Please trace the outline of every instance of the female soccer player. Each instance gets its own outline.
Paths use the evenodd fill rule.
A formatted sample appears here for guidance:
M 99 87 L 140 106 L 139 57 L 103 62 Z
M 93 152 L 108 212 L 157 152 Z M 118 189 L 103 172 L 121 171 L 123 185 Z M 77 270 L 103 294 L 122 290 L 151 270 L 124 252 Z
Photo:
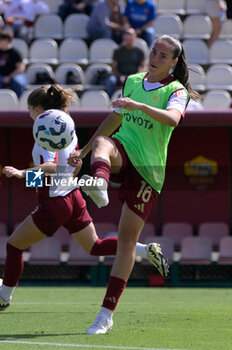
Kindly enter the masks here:
M 89 254 L 98 256 L 115 255 L 117 247 L 117 238 L 113 237 L 100 240 L 97 235 L 91 218 L 86 208 L 86 203 L 81 194 L 80 190 L 72 184 L 63 188 L 52 188 L 48 187 L 38 188 L 38 206 L 23 222 L 13 233 L 10 237 L 7 244 L 7 255 L 4 268 L 4 278 L 0 282 L 0 311 L 9 306 L 15 287 L 18 283 L 23 271 L 23 251 L 47 236 L 52 236 L 62 224 L 84 249 Z M 72 90 L 68 89 L 64 89 L 55 83 L 49 89 L 42 87 L 35 90 L 28 96 L 28 109 L 33 120 L 47 109 L 60 109 L 65 111 L 72 101 Z M 77 149 L 78 145 L 76 134 L 74 139 L 67 148 L 59 152 L 48 152 L 35 143 L 32 154 L 35 167 L 27 170 L 34 170 L 41 169 L 47 174 L 56 173 L 60 177 L 68 175 L 73 176 L 73 167 L 67 165 L 67 159 L 70 153 Z M 146 258 L 162 272 L 161 258 L 160 247 L 155 242 L 148 245 L 138 244 L 137 249 L 138 256 Z M 8 177 L 25 178 L 25 170 L 20 170 L 10 166 L 4 166 L 3 173 Z M 79 161 L 75 170 L 76 176 L 81 167 L 81 161 Z
M 184 116 L 189 97 L 197 98 L 198 94 L 190 87 L 187 63 L 183 47 L 179 40 L 171 36 L 165 35 L 158 38 L 154 44 L 149 57 L 149 65 L 148 72 L 135 74 L 128 77 L 123 88 L 122 97 L 113 102 L 114 111 L 105 119 L 96 132 L 84 148 L 71 154 L 68 163 L 74 166 L 77 160 L 84 157 L 92 148 L 91 168 L 93 176 L 104 178 L 105 185 L 101 188 L 85 189 L 87 193 L 99 207 L 107 205 L 109 201 L 107 191 L 110 173 L 121 178 L 121 185 L 118 196 L 124 201 L 118 229 L 118 247 L 102 307 L 95 321 L 87 331 L 88 334 L 103 334 L 113 327 L 113 314 L 121 294 L 125 287 L 134 263 L 136 242 L 158 194 L 161 190 L 164 180 L 168 144 L 173 130 L 181 121 Z M 110 138 L 108 137 L 120 126 L 119 131 Z M 90 178 L 87 174 L 83 178 Z

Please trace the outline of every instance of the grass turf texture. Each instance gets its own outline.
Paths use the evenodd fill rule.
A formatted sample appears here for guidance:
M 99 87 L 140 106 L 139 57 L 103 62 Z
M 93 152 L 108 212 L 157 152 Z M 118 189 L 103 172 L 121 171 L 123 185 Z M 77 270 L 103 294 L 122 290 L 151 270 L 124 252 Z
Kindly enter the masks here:
M 99 310 L 106 288 L 64 287 L 18 287 L 15 292 L 13 301 L 9 309 L 0 313 L 0 350 L 6 350 L 69 349 L 98 349 L 122 347 L 126 349 L 132 347 L 144 349 L 144 348 L 161 349 L 231 350 L 232 320 L 232 305 L 231 301 L 232 289 L 194 289 L 184 288 L 180 289 L 156 288 L 136 288 L 128 287 L 123 294 L 114 316 L 114 326 L 110 333 L 103 335 L 86 335 L 85 332 L 94 320 Z M 60 346 L 56 345 L 42 345 L 42 343 L 64 344 Z M 65 344 L 79 345 L 78 347 L 65 346 Z M 35 342 L 38 344 L 26 344 L 22 342 Z M 18 344 L 9 343 L 17 340 Z M 8 343 L 1 342 L 5 340 L 10 342 Z

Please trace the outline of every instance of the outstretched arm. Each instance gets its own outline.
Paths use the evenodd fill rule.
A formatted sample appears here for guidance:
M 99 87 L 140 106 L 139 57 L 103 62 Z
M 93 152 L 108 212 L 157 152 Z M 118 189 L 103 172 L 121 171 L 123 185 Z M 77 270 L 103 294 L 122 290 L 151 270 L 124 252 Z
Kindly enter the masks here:
M 41 170 L 45 173 L 55 173 L 57 168 L 57 164 L 53 162 L 44 162 L 46 163 L 42 163 L 41 165 L 26 169 L 20 170 L 11 166 L 6 166 L 4 167 L 2 172 L 9 178 L 11 177 L 24 178 L 25 176 L 26 170 L 36 170 L 43 169 Z

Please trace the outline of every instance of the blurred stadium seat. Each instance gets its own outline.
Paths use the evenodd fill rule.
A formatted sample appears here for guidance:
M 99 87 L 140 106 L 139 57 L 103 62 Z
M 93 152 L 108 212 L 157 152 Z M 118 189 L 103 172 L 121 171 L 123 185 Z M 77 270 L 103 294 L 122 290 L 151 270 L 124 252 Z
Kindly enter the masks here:
M 54 80 L 54 73 L 52 68 L 48 64 L 42 63 L 33 63 L 35 64 L 31 64 L 27 67 L 26 72 L 29 83 L 27 86 L 27 89 L 32 89 L 41 86 L 41 84 L 36 82 L 38 73 L 45 73 L 50 79 Z M 50 86 L 50 83 L 43 83 L 42 85 L 45 86 Z
M 61 252 L 61 245 L 59 239 L 58 239 L 54 236 L 52 237 L 47 237 L 38 242 L 30 247 L 30 254 L 28 262 L 31 264 L 38 264 L 55 265 L 60 264 Z
M 206 89 L 222 89 L 232 91 L 232 68 L 230 65 L 226 64 L 212 64 L 208 69 L 206 73 Z
M 210 90 L 205 93 L 204 98 L 202 102 L 204 109 L 228 109 L 231 107 L 232 99 L 231 101 L 231 96 L 228 91 L 224 90 Z
M 205 0 L 193 0 L 195 1 L 190 0 L 186 0 L 186 14 L 189 15 L 195 15 L 204 14 L 205 12 Z
M 182 244 L 182 240 L 186 237 L 193 236 L 193 227 L 190 223 L 186 222 L 168 222 L 163 225 L 162 232 L 162 237 L 168 237 L 172 239 L 174 243 L 174 248 L 179 251 L 181 248 Z
M 157 11 L 158 14 L 172 14 L 185 15 L 185 0 L 175 0 L 177 1 L 169 0 L 162 0 L 158 2 Z
M 58 65 L 54 72 L 55 76 L 54 78 L 56 83 L 60 84 L 63 86 L 75 89 L 76 88 L 80 89 L 78 90 L 83 90 L 85 83 L 85 77 L 84 73 L 82 69 L 78 64 L 72 63 L 64 63 L 59 65 Z M 72 73 L 75 78 L 76 82 L 69 82 L 67 79 L 69 72 L 73 72 Z
M 34 39 L 44 38 L 61 39 L 63 38 L 63 23 L 60 17 L 56 14 L 46 14 L 48 15 L 44 15 L 38 16 L 35 22 L 34 27 Z
M 9 89 L 0 89 L 0 103 L 1 109 L 14 109 L 18 108 L 19 104 L 19 100 L 16 94 L 13 90 Z
M 28 62 L 29 52 L 29 48 L 27 43 L 24 39 L 18 38 L 14 38 L 13 37 L 12 42 L 13 47 L 19 51 L 23 59 L 23 61 L 26 65 Z
M 213 43 L 209 50 L 209 63 L 212 64 L 219 63 L 223 63 L 232 64 L 232 40 L 226 40 L 220 39 L 222 40 L 218 40 Z
M 86 28 L 89 18 L 89 16 L 85 14 L 71 14 L 65 19 L 64 24 L 64 38 L 78 38 L 87 39 L 88 37 L 87 29 Z
M 112 62 L 113 53 L 114 51 L 118 46 L 114 40 L 105 38 L 100 38 L 102 39 L 95 39 L 91 44 L 89 48 L 89 62 L 90 64 L 95 63 L 106 63 L 111 64 Z
M 93 63 L 95 64 L 91 64 L 86 68 L 85 73 L 85 89 L 104 89 L 105 87 L 104 77 L 111 73 L 111 67 L 109 64 L 101 63 Z M 103 80 L 101 80 L 102 76 L 103 78 Z M 98 79 L 100 78 L 100 82 Z M 100 72 L 100 76 L 99 74 Z
M 211 240 L 207 237 L 194 237 L 190 236 L 192 237 L 186 237 L 182 240 L 181 257 L 179 261 L 180 264 L 209 264 L 211 263 L 211 259 L 212 245 Z
M 201 237 L 207 237 L 211 240 L 213 247 L 214 250 L 218 250 L 220 241 L 223 237 L 229 236 L 229 227 L 227 223 L 223 222 L 203 222 L 205 223 L 201 223 L 198 228 L 198 236 Z
M 110 98 L 109 97 L 107 93 L 103 90 L 87 90 L 89 91 L 84 91 L 80 99 L 80 107 L 83 108 L 110 108 L 111 104 Z
M 232 237 L 230 236 L 225 237 L 221 238 L 219 248 L 219 252 L 218 263 L 221 264 L 232 264 Z
M 61 42 L 59 49 L 59 63 L 75 63 L 83 65 L 87 65 L 89 63 L 88 60 L 89 53 L 87 44 L 86 43 L 83 39 L 76 39 L 72 38 L 70 39 L 66 39 Z
M 205 15 L 190 15 L 186 17 L 186 18 L 183 22 L 183 38 L 186 39 L 209 39 L 212 31 L 212 25 L 211 21 L 209 17 Z
M 183 24 L 179 16 L 175 15 L 160 15 L 155 21 L 155 29 L 156 37 L 158 37 L 164 34 L 172 35 L 179 39 L 181 39 L 183 35 Z
M 31 45 L 29 51 L 29 63 L 41 63 L 54 64 L 58 64 L 58 46 L 56 41 L 52 39 L 36 39 Z
M 183 41 L 183 46 L 185 50 L 186 58 L 189 64 L 190 63 L 194 63 L 206 65 L 209 63 L 209 50 L 204 40 L 200 39 L 187 39 Z
M 192 88 L 198 91 L 205 91 L 206 87 L 206 75 L 204 70 L 202 66 L 198 64 L 195 64 L 191 63 L 188 65 L 189 69 L 189 78 Z

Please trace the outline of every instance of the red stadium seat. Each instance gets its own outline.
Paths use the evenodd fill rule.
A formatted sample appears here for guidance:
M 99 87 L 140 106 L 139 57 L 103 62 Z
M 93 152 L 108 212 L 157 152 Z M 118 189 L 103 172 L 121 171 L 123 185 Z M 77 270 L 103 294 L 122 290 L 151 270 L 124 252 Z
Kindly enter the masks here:
M 187 222 L 168 222 L 163 225 L 162 234 L 163 237 L 168 237 L 174 240 L 175 250 L 179 251 L 181 248 L 181 246 L 183 238 L 190 236 L 193 236 L 193 228 L 191 224 Z
M 212 245 L 211 240 L 207 237 L 185 237 L 182 242 L 181 257 L 179 261 L 180 264 L 210 264 L 211 262 L 211 257 Z
M 31 246 L 30 251 L 29 263 L 32 264 L 40 264 L 53 265 L 60 264 L 61 246 L 60 241 L 55 237 L 47 237 L 49 238 L 44 238 L 44 239 Z
M 214 251 L 219 249 L 220 240 L 224 237 L 227 236 L 229 236 L 229 227 L 227 223 L 223 222 L 205 222 L 201 224 L 200 225 L 198 231 L 198 236 L 205 237 L 209 237 L 207 238 L 211 239 Z

